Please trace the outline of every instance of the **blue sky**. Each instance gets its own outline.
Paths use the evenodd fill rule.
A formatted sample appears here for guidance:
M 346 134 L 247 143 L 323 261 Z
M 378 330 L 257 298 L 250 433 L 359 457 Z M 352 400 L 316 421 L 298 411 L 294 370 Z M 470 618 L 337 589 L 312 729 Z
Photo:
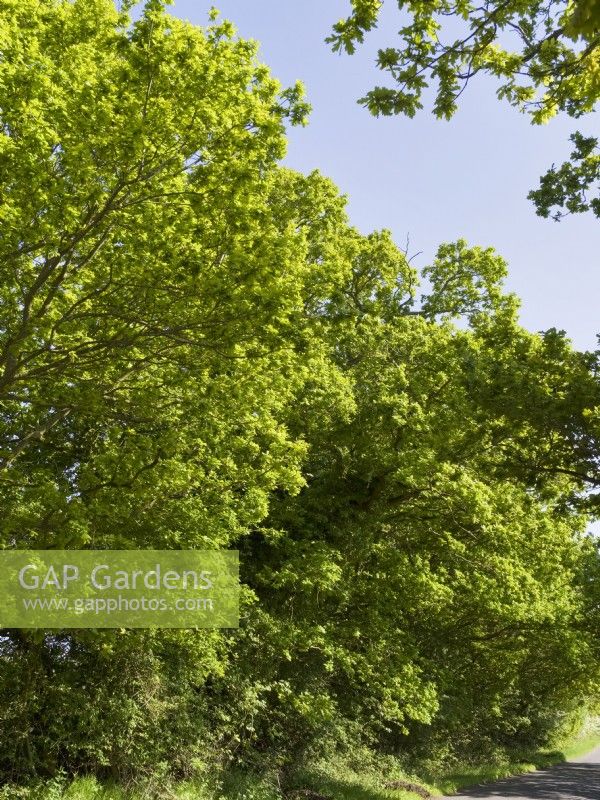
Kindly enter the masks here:
M 570 154 L 569 134 L 577 129 L 585 133 L 599 132 L 596 116 L 581 120 L 557 118 L 544 127 L 530 125 L 528 118 L 494 97 L 495 84 L 489 79 L 473 81 L 463 95 L 460 109 L 451 122 L 437 121 L 426 107 L 416 118 L 374 118 L 355 101 L 376 83 L 385 82 L 385 77 L 373 65 L 377 47 L 393 45 L 399 21 L 395 3 L 388 3 L 379 27 L 353 57 L 333 54 L 324 42 L 332 24 L 347 13 L 348 0 L 186 0 L 175 0 L 170 12 L 199 24 L 206 25 L 209 7 L 213 4 L 238 27 L 240 35 L 261 42 L 260 57 L 286 86 L 301 78 L 313 107 L 308 128 L 291 130 L 286 164 L 305 172 L 316 168 L 333 179 L 348 198 L 350 221 L 363 232 L 388 227 L 401 247 L 410 236 L 410 253 L 422 251 L 414 265 L 424 265 L 431 259 L 439 243 L 465 237 L 469 243 L 495 247 L 509 262 L 509 287 L 522 298 L 521 322 L 532 331 L 555 327 L 566 330 L 578 348 L 595 348 L 600 318 L 597 311 L 600 294 L 600 241 L 598 223 L 591 215 L 576 215 L 558 223 L 537 217 L 526 195 L 553 161 L 560 164 Z

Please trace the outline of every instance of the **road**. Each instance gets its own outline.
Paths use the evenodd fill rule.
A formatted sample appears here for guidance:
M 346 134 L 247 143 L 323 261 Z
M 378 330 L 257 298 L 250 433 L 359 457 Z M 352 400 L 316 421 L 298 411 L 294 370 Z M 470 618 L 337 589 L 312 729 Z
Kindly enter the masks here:
M 460 795 L 453 796 L 453 800 L 472 800 L 478 798 L 486 800 L 600 800 L 600 746 L 585 756 L 547 769 L 463 790 Z

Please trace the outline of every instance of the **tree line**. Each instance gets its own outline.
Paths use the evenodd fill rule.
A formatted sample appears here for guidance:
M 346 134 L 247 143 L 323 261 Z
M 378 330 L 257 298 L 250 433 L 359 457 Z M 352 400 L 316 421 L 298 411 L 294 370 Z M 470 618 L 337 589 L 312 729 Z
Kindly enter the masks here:
M 3 549 L 239 549 L 241 556 L 242 612 L 238 630 L 3 630 L 0 637 L 0 773 L 6 782 L 65 772 L 134 779 L 150 775 L 186 776 L 203 764 L 290 769 L 323 751 L 360 746 L 413 758 L 486 757 L 526 745 L 544 745 L 595 700 L 598 684 L 599 563 L 597 542 L 585 533 L 600 498 L 598 352 L 576 352 L 562 331 L 529 332 L 518 324 L 518 299 L 502 287 L 508 266 L 494 250 L 458 241 L 441 245 L 432 264 L 418 272 L 385 229 L 364 236 L 351 226 L 336 185 L 316 171 L 307 176 L 281 166 L 287 125 L 303 123 L 308 110 L 300 84 L 285 90 L 256 59 L 256 45 L 239 39 L 226 21 L 199 28 L 168 15 L 161 0 L 149 0 L 136 22 L 109 0 L 2 0 L 0 20 L 0 498 Z

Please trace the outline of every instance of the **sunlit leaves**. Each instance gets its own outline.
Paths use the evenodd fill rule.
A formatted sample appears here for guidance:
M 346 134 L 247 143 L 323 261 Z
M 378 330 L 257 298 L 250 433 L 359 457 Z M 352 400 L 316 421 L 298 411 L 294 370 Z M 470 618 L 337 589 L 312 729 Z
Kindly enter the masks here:
M 553 166 L 540 180 L 540 188 L 529 193 L 528 197 L 534 202 L 538 215 L 559 220 L 567 214 L 578 213 L 590 210 L 600 218 L 600 197 L 597 196 L 600 188 L 600 154 L 598 150 L 598 139 L 593 137 L 585 137 L 579 133 L 574 133 L 570 138 L 576 146 L 569 161 L 564 162 L 558 169 Z
M 432 111 L 438 119 L 450 119 L 457 110 L 460 96 L 480 72 L 497 79 L 497 95 L 528 115 L 534 124 L 544 124 L 561 111 L 576 118 L 593 111 L 600 95 L 600 37 L 598 0 L 585 0 L 575 3 L 557 0 L 546 5 L 530 0 L 500 0 L 482 5 L 466 0 L 434 0 L 397 0 L 403 26 L 398 33 L 400 44 L 378 50 L 376 66 L 390 78 L 389 84 L 375 87 L 359 100 L 372 114 L 388 116 L 402 114 L 412 118 L 424 105 L 424 97 L 433 91 Z M 335 24 L 328 40 L 334 51 L 352 53 L 368 31 L 377 25 L 381 3 L 352 0 L 350 17 Z M 570 198 L 569 212 L 574 213 L 594 209 L 593 204 L 581 200 L 580 190 L 573 182 L 579 180 L 585 188 L 589 183 L 589 168 L 574 163 L 566 166 L 558 177 L 553 170 L 545 177 L 542 192 L 529 195 L 540 209 L 544 207 L 542 195 L 558 191 L 558 184 L 570 183 L 565 192 Z

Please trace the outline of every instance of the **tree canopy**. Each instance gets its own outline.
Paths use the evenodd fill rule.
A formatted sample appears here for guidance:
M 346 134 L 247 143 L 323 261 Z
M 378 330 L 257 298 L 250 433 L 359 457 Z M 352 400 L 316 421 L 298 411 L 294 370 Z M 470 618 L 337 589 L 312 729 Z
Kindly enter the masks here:
M 376 86 L 358 101 L 376 115 L 404 114 L 412 118 L 423 106 L 423 95 L 430 86 L 435 90 L 433 113 L 439 118 L 450 119 L 457 110 L 459 98 L 478 73 L 490 76 L 498 82 L 497 96 L 530 115 L 532 123 L 543 124 L 561 111 L 576 119 L 593 111 L 600 96 L 600 5 L 597 0 L 551 0 L 547 4 L 534 0 L 495 0 L 481 4 L 460 0 L 398 0 L 400 15 L 399 43 L 378 51 L 376 64 L 391 80 L 392 86 Z M 580 193 L 591 186 L 597 191 L 598 171 L 595 157 L 591 155 L 598 141 L 577 135 L 577 149 L 570 162 L 557 171 L 553 168 L 543 177 L 540 191 L 530 193 L 539 215 L 548 216 L 551 205 L 566 206 L 571 213 L 597 208 L 598 198 L 588 204 Z M 352 54 L 368 32 L 377 26 L 383 0 L 351 0 L 351 15 L 335 24 L 327 40 L 334 50 Z
M 306 111 L 299 85 L 285 91 L 256 59 L 256 45 L 237 39 L 231 25 L 214 20 L 205 30 L 172 18 L 159 0 L 150 0 L 134 23 L 109 0 L 0 0 L 0 507 L 0 544 L 3 548 L 240 549 L 242 556 L 242 617 L 240 630 L 5 630 L 0 634 L 0 773 L 4 780 L 80 772 L 125 779 L 187 775 L 224 764 L 288 767 L 319 749 L 368 745 L 379 753 L 506 754 L 521 741 L 543 744 L 597 692 L 599 559 L 595 543 L 584 534 L 588 514 L 598 512 L 598 354 L 577 353 L 562 333 L 531 334 L 517 323 L 518 300 L 503 287 L 507 265 L 495 251 L 459 240 L 441 245 L 434 261 L 419 274 L 385 229 L 364 235 L 351 226 L 337 187 L 316 171 L 306 176 L 282 167 L 286 124 L 302 122 Z

